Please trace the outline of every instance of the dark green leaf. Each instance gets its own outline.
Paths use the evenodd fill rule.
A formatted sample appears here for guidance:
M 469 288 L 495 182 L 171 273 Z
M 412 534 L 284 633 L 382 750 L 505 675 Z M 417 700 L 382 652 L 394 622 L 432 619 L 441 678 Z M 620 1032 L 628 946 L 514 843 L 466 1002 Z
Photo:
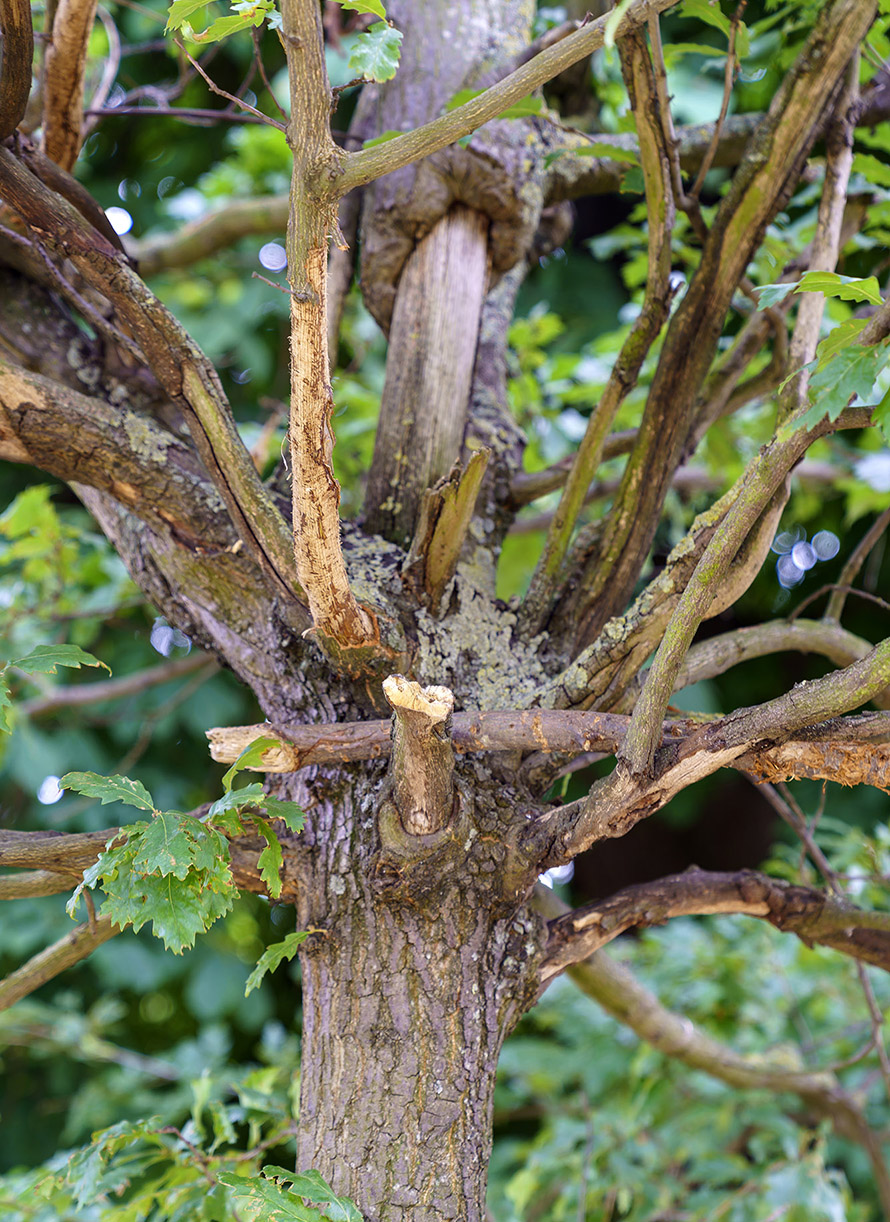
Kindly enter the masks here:
M 224 788 L 227 792 L 231 790 L 234 779 L 241 770 L 260 765 L 265 751 L 272 747 L 276 747 L 281 745 L 278 739 L 271 737 L 260 737 L 252 741 L 241 753 L 222 778 Z
M 64 789 L 72 789 L 86 796 L 100 799 L 102 805 L 119 802 L 148 811 L 155 809 L 152 797 L 142 784 L 129 778 L 117 776 L 104 777 L 92 772 L 71 772 L 61 778 L 59 784 Z
M 281 941 L 270 946 L 264 951 L 253 970 L 248 977 L 245 988 L 245 996 L 258 987 L 264 976 L 268 973 L 275 970 L 285 959 L 292 960 L 297 951 L 299 946 L 308 936 L 307 932 L 297 931 L 288 935 Z
M 282 800 L 266 795 L 263 799 L 261 804 L 271 818 L 281 819 L 292 832 L 301 832 L 305 824 L 305 811 L 296 803 Z
M 258 866 L 260 875 L 267 887 L 272 898 L 276 898 L 281 894 L 282 884 L 280 870 L 283 863 L 283 855 L 280 843 L 276 834 L 268 821 L 254 813 L 251 817 L 253 823 L 266 842 L 266 847 L 260 854 L 258 858 Z
M 72 668 L 79 668 L 83 666 L 102 667 L 111 673 L 110 668 L 104 663 L 76 645 L 59 644 L 61 645 L 38 645 L 24 657 L 16 660 L 11 664 L 30 674 L 42 673 L 55 674 L 59 665 Z
M 263 1168 L 263 1175 L 269 1179 L 282 1180 L 291 1184 L 291 1191 L 312 1202 L 324 1206 L 324 1216 L 335 1222 L 362 1222 L 361 1215 L 350 1200 L 338 1197 L 319 1173 L 313 1169 L 298 1174 L 280 1167 L 270 1165 Z

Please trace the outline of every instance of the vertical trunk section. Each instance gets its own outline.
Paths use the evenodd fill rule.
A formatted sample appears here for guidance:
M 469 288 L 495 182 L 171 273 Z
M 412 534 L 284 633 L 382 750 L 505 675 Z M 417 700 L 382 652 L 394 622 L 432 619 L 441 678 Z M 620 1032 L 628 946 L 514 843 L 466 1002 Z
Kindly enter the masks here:
M 308 837 L 298 916 L 299 927 L 322 927 L 302 947 L 303 1033 L 298 1168 L 316 1167 L 340 1194 L 354 1199 L 367 1222 L 484 1222 L 495 1072 L 503 1039 L 531 999 L 528 985 L 537 956 L 537 923 L 484 893 L 496 871 L 476 851 L 485 840 L 460 820 L 454 832 L 404 838 L 403 873 L 386 855 L 374 830 L 376 810 L 386 807 L 386 782 L 381 774 L 374 786 L 366 779 L 310 799 Z M 405 890 L 412 847 L 419 857 L 447 840 L 445 857 L 435 848 L 417 890 Z

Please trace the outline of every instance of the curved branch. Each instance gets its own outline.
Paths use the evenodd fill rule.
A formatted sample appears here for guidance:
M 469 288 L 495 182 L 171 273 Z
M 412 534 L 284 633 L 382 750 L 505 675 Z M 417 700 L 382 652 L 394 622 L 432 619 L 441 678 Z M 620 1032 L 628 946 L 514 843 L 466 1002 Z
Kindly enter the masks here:
M 30 0 L 0 0 L 0 32 L 2 36 L 2 63 L 0 67 L 0 140 L 4 140 L 13 133 L 24 116 L 31 88 L 34 41 Z
M 58 0 L 49 43 L 46 53 L 44 75 L 43 151 L 64 170 L 70 170 L 77 158 L 82 143 L 84 81 L 88 44 L 98 0 Z
M 288 527 L 261 482 L 251 458 L 242 441 L 215 370 L 173 316 L 147 288 L 112 244 L 86 223 L 69 203 L 42 185 L 7 148 L 0 146 L 0 192 L 33 229 L 47 248 L 67 257 L 90 285 L 108 299 L 143 350 L 152 369 L 168 394 L 181 408 L 201 457 L 219 490 L 249 552 L 274 583 L 295 621 L 305 622 L 297 596 L 298 587 Z
M 127 241 L 127 249 L 136 262 L 143 277 L 148 277 L 170 268 L 182 268 L 209 257 L 222 248 L 230 246 L 243 237 L 278 234 L 283 236 L 286 231 L 289 211 L 289 195 L 278 195 L 258 198 L 237 199 L 173 231 L 144 239 Z
M 865 657 L 873 647 L 870 642 L 832 623 L 798 619 L 793 621 L 780 620 L 735 630 L 710 638 L 691 647 L 674 681 L 674 692 L 706 679 L 714 677 L 745 661 L 783 651 L 818 654 L 827 658 L 840 668 Z M 631 710 L 635 705 L 647 676 L 645 671 L 637 676 L 620 701 L 615 704 L 616 713 Z M 890 690 L 876 694 L 872 699 L 878 708 L 890 708 Z
M 716 914 L 743 914 L 765 919 L 781 930 L 794 933 L 806 943 L 824 945 L 890 972 L 890 913 L 865 911 L 814 888 L 799 886 L 750 870 L 720 873 L 691 869 L 684 873 L 627 888 L 602 901 L 579 908 L 550 922 L 548 941 L 539 976 L 541 991 L 558 973 L 583 960 L 630 928 L 648 928 L 677 916 Z
M 86 958 L 96 949 L 120 931 L 113 925 L 111 918 L 99 915 L 95 920 L 81 925 L 49 947 L 35 955 L 25 964 L 0 982 L 0 1010 L 5 1010 L 65 970 Z
M 564 70 L 602 47 L 609 14 L 586 25 L 544 50 L 485 92 L 415 130 L 368 149 L 349 154 L 340 170 L 332 174 L 329 187 L 333 194 L 339 195 L 428 156 L 478 129 Z M 633 0 L 615 30 L 616 41 L 643 24 L 653 15 L 672 7 L 678 0 Z
M 0 900 L 10 900 L 22 898 L 41 897 L 73 890 L 80 880 L 81 872 L 64 873 L 45 870 L 34 870 L 0 876 Z
M 602 949 L 584 960 L 568 967 L 566 973 L 576 986 L 619 1022 L 660 1053 L 737 1088 L 796 1094 L 808 1109 L 829 1120 L 838 1134 L 861 1145 L 870 1161 L 884 1212 L 890 1216 L 890 1169 L 882 1154 L 880 1137 L 869 1126 L 863 1110 L 830 1070 L 809 1070 L 790 1064 L 786 1050 L 779 1057 L 774 1054 L 743 1055 L 707 1034 L 686 1016 L 670 1010 L 634 976 L 625 964 L 616 961 Z M 533 906 L 550 920 L 563 915 L 570 910 L 551 891 L 539 886 L 534 894 Z
M 209 675 L 218 669 L 217 664 L 199 649 L 187 656 L 115 678 L 89 683 L 53 687 L 38 697 L 17 704 L 17 715 L 28 717 L 42 716 L 63 708 L 78 707 L 117 699 L 142 692 L 151 687 L 166 683 L 206 668 Z

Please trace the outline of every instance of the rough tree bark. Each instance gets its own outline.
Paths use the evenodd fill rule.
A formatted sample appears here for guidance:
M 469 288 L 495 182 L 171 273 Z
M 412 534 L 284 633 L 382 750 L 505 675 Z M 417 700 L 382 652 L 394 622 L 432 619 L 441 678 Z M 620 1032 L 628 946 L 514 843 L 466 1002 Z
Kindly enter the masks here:
M 274 731 L 317 752 L 268 775 L 271 792 L 301 801 L 307 813 L 306 833 L 286 840 L 285 893 L 312 934 L 302 951 L 304 1016 L 299 1159 L 357 1202 L 369 1222 L 482 1220 L 495 1071 L 503 1038 L 550 978 L 603 943 L 589 936 L 598 913 L 547 921 L 529 902 L 538 873 L 656 810 L 687 784 L 725 765 L 764 775 L 819 775 L 849 767 L 848 779 L 887 788 L 886 748 L 873 749 L 887 725 L 840 717 L 873 697 L 886 708 L 890 655 L 828 624 L 731 644 L 737 657 L 784 648 L 814 649 L 846 668 L 802 693 L 700 727 L 663 722 L 682 662 L 699 676 L 729 663 L 688 650 L 697 623 L 749 584 L 768 546 L 788 473 L 817 436 L 869 423 L 863 408 L 771 445 L 751 478 L 699 518 L 662 573 L 629 608 L 672 476 L 710 409 L 706 379 L 729 306 L 764 229 L 787 199 L 839 98 L 847 68 L 877 9 L 871 0 L 832 0 L 761 124 L 736 124 L 722 160 L 742 165 L 704 243 L 702 264 L 669 327 L 654 384 L 605 533 L 569 542 L 590 472 L 574 475 L 551 567 L 522 618 L 494 598 L 492 578 L 503 533 L 514 512 L 521 443 L 506 406 L 504 350 L 513 301 L 530 257 L 553 236 L 541 209 L 579 190 L 590 160 L 545 162 L 557 138 L 544 121 L 499 122 L 464 149 L 453 140 L 603 43 L 605 19 L 585 25 L 526 62 L 520 79 L 437 120 L 441 106 L 460 88 L 496 83 L 522 60 L 533 6 L 526 0 L 466 0 L 389 6 L 405 36 L 402 72 L 380 92 L 379 129 L 430 128 L 348 156 L 329 137 L 330 101 L 315 0 L 284 0 L 283 27 L 295 107 L 288 134 L 296 163 L 290 218 L 295 566 L 283 547 L 290 510 L 258 485 L 213 372 L 79 205 L 40 175 L 18 136 L 0 147 L 0 196 L 5 202 L 0 304 L 0 454 L 71 480 L 151 601 L 251 687 Z M 325 323 L 325 253 L 340 195 L 377 179 L 364 201 L 362 285 L 370 308 L 391 334 L 390 365 L 363 529 L 336 526 L 337 487 L 330 469 L 331 396 Z M 623 353 L 609 412 L 627 392 L 669 311 L 667 232 L 677 207 L 671 161 L 706 156 L 711 141 L 672 146 L 650 45 L 640 32 L 675 0 L 635 0 L 616 29 L 646 178 L 653 262 L 638 350 Z M 657 891 L 662 916 L 719 902 L 782 924 L 786 894 L 757 880 L 683 877 Z M 621 751 L 622 765 L 583 803 L 555 809 L 540 798 L 557 768 L 552 752 Z M 0 862 L 45 868 L 30 888 L 57 889 L 67 874 L 46 844 L 28 856 L 0 840 Z M 100 338 L 88 344 L 57 307 L 53 291 L 82 310 L 85 291 L 104 300 Z M 452 721 L 450 703 L 460 716 L 478 710 L 517 710 L 492 749 L 482 722 Z M 339 739 L 325 756 L 325 729 L 362 726 L 374 745 L 350 755 Z M 380 739 L 384 677 L 404 670 L 387 691 L 396 713 L 391 767 Z M 869 961 L 890 966 L 889 933 L 862 918 Z M 645 923 L 652 905 L 619 894 L 612 927 Z M 609 452 L 610 418 L 598 417 L 585 460 Z M 663 636 L 670 647 L 643 685 L 641 666 Z M 243 885 L 261 889 L 247 846 L 237 868 Z M 611 723 L 585 728 L 570 718 L 618 709 Z M 646 724 L 619 702 L 643 688 Z M 463 440 L 491 452 L 467 470 Z M 877 316 L 870 343 L 888 332 L 886 309 Z M 419 351 L 415 302 L 424 303 Z M 74 146 L 58 144 L 63 170 Z M 853 909 L 827 921 L 859 921 Z M 65 434 L 78 421 L 78 446 Z

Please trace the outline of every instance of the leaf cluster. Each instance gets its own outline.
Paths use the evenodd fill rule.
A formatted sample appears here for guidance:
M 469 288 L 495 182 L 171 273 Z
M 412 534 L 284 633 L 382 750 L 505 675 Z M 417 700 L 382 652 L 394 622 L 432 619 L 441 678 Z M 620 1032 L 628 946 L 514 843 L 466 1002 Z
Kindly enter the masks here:
M 151 819 L 128 824 L 109 842 L 95 864 L 86 870 L 67 907 L 73 917 L 84 889 L 100 886 L 106 897 L 102 910 L 121 929 L 129 925 L 137 931 L 151 920 L 153 932 L 176 954 L 192 946 L 197 935 L 230 910 L 238 892 L 232 876 L 227 837 L 257 833 L 266 843 L 258 859 L 259 872 L 273 899 L 281 893 L 280 869 L 283 857 L 280 841 L 271 821 L 278 818 L 294 833 L 303 827 L 303 813 L 297 805 L 265 795 L 259 782 L 234 791 L 233 783 L 240 770 L 259 762 L 263 753 L 278 740 L 264 738 L 252 743 L 223 777 L 225 793 L 200 817 L 175 811 L 160 811 L 141 782 L 118 776 L 104 777 L 88 772 L 74 772 L 64 775 L 60 785 L 105 803 L 119 802 L 150 813 Z

